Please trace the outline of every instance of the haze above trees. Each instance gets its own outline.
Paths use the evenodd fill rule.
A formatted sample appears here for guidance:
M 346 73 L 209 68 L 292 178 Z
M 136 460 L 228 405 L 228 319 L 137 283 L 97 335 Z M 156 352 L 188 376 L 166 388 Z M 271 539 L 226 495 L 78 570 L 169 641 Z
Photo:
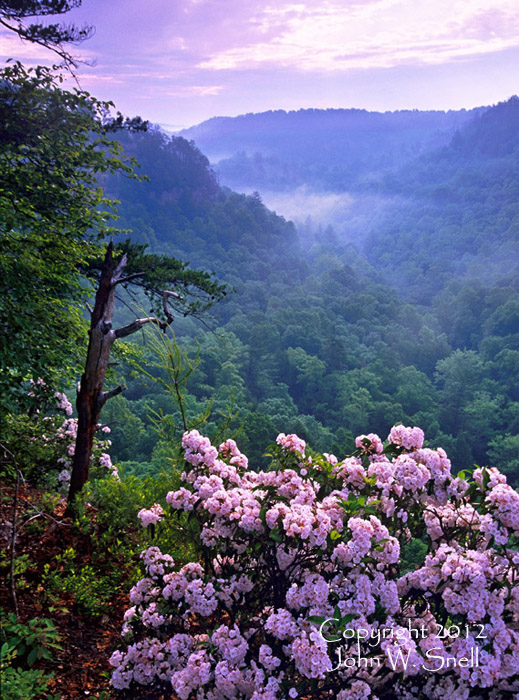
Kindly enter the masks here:
M 11 699 L 118 695 L 108 687 L 107 664 L 112 651 L 113 686 L 146 697 L 170 696 L 172 684 L 180 697 L 207 692 L 198 661 L 207 653 L 218 695 L 250 697 L 266 681 L 272 695 L 324 696 L 379 693 L 382 700 L 408 692 L 385 673 L 347 689 L 351 677 L 325 678 L 325 657 L 312 669 L 306 664 L 311 616 L 330 613 L 342 629 L 361 613 L 368 625 L 401 629 L 417 614 L 458 623 L 451 650 L 476 622 L 489 633 L 482 645 L 495 675 L 459 691 L 478 698 L 515 693 L 508 681 L 517 669 L 508 662 L 518 649 L 515 613 L 519 497 L 497 470 L 471 469 L 474 464 L 499 466 L 514 486 L 519 475 L 519 252 L 519 100 L 467 112 L 371 114 L 362 110 L 306 110 L 212 120 L 188 132 L 201 145 L 123 117 L 82 90 L 62 91 L 60 71 L 12 63 L 4 68 L 0 88 L 0 318 L 1 532 L 9 543 L 9 592 L 2 591 L 2 604 L 12 612 L 2 616 L 2 684 Z M 24 38 L 51 48 L 73 69 L 68 44 L 91 30 L 28 22 L 34 14 L 65 13 L 81 0 L 13 0 L 0 4 L 0 21 Z M 288 648 L 285 632 L 272 634 L 284 605 L 286 616 L 300 615 Z M 121 653 L 120 626 L 131 582 L 130 608 L 124 615 L 123 634 L 133 631 L 141 641 Z M 422 675 L 412 693 L 435 695 L 437 674 Z M 440 588 L 434 572 L 448 550 L 452 555 Z M 184 629 L 209 634 L 198 649 L 179 629 Z M 278 201 L 281 214 L 291 206 L 296 225 L 265 205 Z M 204 153 L 220 158 L 215 171 Z M 149 577 L 138 581 L 141 560 Z M 186 595 L 173 592 L 176 578 Z M 319 596 L 325 607 L 310 611 Z
M 216 164 L 218 178 L 194 144 L 157 132 L 126 136 L 125 148 L 137 158 L 150 179 L 137 198 L 136 183 L 119 178 L 109 184 L 109 192 L 120 201 L 121 223 L 158 251 L 167 251 L 217 272 L 218 277 L 236 287 L 236 294 L 216 310 L 219 327 L 217 336 L 196 331 L 202 347 L 200 368 L 188 386 L 195 406 L 214 394 L 219 409 L 231 394 L 235 397 L 242 445 L 258 460 L 262 447 L 276 431 L 294 431 L 319 448 L 343 452 L 368 423 L 383 435 L 395 421 L 421 424 L 432 443 L 444 444 L 459 467 L 475 462 L 486 464 L 503 457 L 510 473 L 517 467 L 508 446 L 517 441 L 518 393 L 513 377 L 519 366 L 518 327 L 518 145 L 519 101 L 514 98 L 495 107 L 458 113 L 403 113 L 375 115 L 361 111 L 301 111 L 212 120 L 188 132 L 210 150 L 238 147 L 238 156 Z M 303 184 L 327 191 L 334 164 L 340 163 L 341 175 L 334 182 L 334 192 L 342 193 L 347 182 L 357 220 L 349 220 L 347 208 L 339 225 L 324 227 L 315 219 L 296 227 L 266 209 L 259 195 L 237 195 L 218 183 L 230 178 L 273 192 L 287 171 L 286 187 Z M 146 404 L 157 407 L 159 401 L 138 381 L 124 399 L 118 399 L 121 411 L 137 411 L 143 438 L 139 458 L 150 465 Z M 194 329 L 178 324 L 177 333 L 188 346 Z M 355 144 L 349 163 L 340 159 L 341 144 Z M 315 126 L 333 122 L 336 130 L 314 130 Z M 265 147 L 264 152 L 246 153 L 250 145 Z M 240 168 L 243 162 L 256 163 L 252 172 Z M 301 211 L 303 223 L 313 211 Z M 379 209 L 365 205 L 384 201 Z M 269 157 L 273 172 L 263 166 Z

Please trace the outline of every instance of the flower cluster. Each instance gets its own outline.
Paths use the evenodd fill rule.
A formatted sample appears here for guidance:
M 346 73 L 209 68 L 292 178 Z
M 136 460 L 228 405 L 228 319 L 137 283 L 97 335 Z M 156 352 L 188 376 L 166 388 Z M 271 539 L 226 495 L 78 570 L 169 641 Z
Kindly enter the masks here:
M 305 441 L 300 439 L 297 435 L 293 434 L 286 435 L 282 433 L 278 435 L 276 442 L 279 445 L 285 450 L 297 453 L 304 457 L 306 446 Z
M 77 418 L 58 419 L 60 418 L 49 419 L 48 432 L 41 438 L 45 441 L 54 444 L 60 454 L 56 461 L 62 468 L 58 476 L 58 481 L 61 486 L 69 485 L 70 477 L 70 470 L 75 452 L 75 444 L 77 433 Z M 111 458 L 107 451 L 111 444 L 111 440 L 95 438 L 93 447 L 92 466 L 101 468 L 101 473 L 109 472 L 114 478 L 119 479 L 117 466 L 112 463 Z M 66 415 L 70 415 L 68 411 L 69 402 L 65 403 L 61 398 L 58 403 L 58 408 L 65 411 Z M 111 429 L 107 426 L 98 426 L 103 433 L 109 433 Z
M 420 428 L 416 427 L 411 428 L 399 425 L 392 428 L 388 437 L 388 440 L 391 444 L 403 447 L 406 450 L 418 449 L 422 447 L 424 440 L 424 433 Z
M 142 509 L 137 513 L 137 517 L 141 520 L 141 524 L 143 528 L 144 528 L 150 525 L 154 525 L 161 521 L 164 514 L 163 508 L 158 504 L 153 504 L 150 509 Z
M 77 434 L 77 419 L 72 417 L 73 409 L 72 405 L 65 393 L 59 392 L 50 395 L 54 403 L 54 415 L 43 415 L 39 408 L 35 412 L 33 430 L 39 434 L 30 439 L 41 444 L 50 454 L 50 458 L 60 470 L 57 476 L 58 485 L 62 488 L 67 488 L 70 481 L 70 471 L 75 451 L 75 446 Z M 107 472 L 119 479 L 117 467 L 111 463 L 111 459 L 108 453 L 111 443 L 110 439 L 106 437 L 111 431 L 109 426 L 98 425 L 98 430 L 103 434 L 103 438 L 96 437 L 94 441 L 92 459 L 93 475 L 97 467 L 102 475 Z M 45 397 L 44 392 L 48 392 L 48 388 L 43 380 L 30 381 L 31 388 L 29 394 L 42 403 Z
M 71 402 L 67 398 L 66 394 L 58 392 L 56 392 L 54 396 L 55 396 L 57 408 L 65 413 L 66 416 L 69 417 L 72 415 L 73 410 Z
M 273 460 L 269 471 L 253 471 L 233 440 L 227 440 L 217 448 L 195 430 L 185 433 L 182 441 L 186 462 L 181 488 L 166 495 L 171 511 L 197 519 L 200 531 L 200 560 L 179 567 L 155 546 L 142 553 L 146 576 L 132 588 L 122 631 L 129 646 L 111 656 L 113 687 L 122 690 L 150 684 L 173 691 L 180 700 L 279 700 L 310 697 L 320 700 L 334 696 L 342 700 L 441 700 L 494 700 L 517 697 L 519 685 L 519 496 L 496 469 L 475 470 L 473 478 L 452 475 L 445 451 L 423 447 L 424 436 L 420 428 L 393 427 L 385 443 L 374 433 L 357 437 L 355 455 L 340 461 L 332 455 L 317 455 L 297 436 L 280 434 L 271 449 Z M 138 513 L 143 525 L 171 516 L 156 504 Z M 410 552 L 424 550 L 428 550 L 410 562 Z

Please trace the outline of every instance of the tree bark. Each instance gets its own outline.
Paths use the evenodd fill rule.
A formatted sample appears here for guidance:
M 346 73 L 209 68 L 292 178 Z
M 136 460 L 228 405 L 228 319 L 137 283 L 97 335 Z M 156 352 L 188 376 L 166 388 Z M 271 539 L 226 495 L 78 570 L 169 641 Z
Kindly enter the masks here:
M 85 367 L 79 386 L 76 403 L 78 418 L 77 432 L 68 499 L 69 508 L 88 479 L 94 441 L 98 427 L 101 410 L 106 401 L 122 391 L 123 387 L 119 386 L 107 392 L 103 390 L 112 347 L 116 340 L 134 333 L 148 323 L 155 323 L 164 331 L 173 320 L 173 316 L 167 306 L 167 299 L 171 297 L 181 299 L 177 292 L 163 291 L 163 307 L 168 320 L 164 322 L 154 316 L 137 319 L 128 325 L 116 330 L 112 328 L 115 300 L 115 291 L 118 284 L 141 276 L 145 273 L 135 273 L 125 278 L 121 277 L 127 264 L 126 253 L 117 264 L 113 257 L 113 243 L 110 242 L 105 255 L 91 318 L 89 333 L 89 342 Z
M 115 299 L 115 285 L 126 264 L 126 256 L 117 265 L 113 258 L 113 246 L 112 241 L 108 246 L 102 268 L 100 280 L 91 317 L 88 348 L 85 369 L 81 378 L 76 404 L 78 416 L 77 436 L 68 497 L 69 505 L 73 501 L 78 492 L 82 489 L 88 478 L 94 440 L 98 425 L 101 409 L 106 400 L 103 389 L 112 347 L 117 335 L 112 329 L 112 323 Z

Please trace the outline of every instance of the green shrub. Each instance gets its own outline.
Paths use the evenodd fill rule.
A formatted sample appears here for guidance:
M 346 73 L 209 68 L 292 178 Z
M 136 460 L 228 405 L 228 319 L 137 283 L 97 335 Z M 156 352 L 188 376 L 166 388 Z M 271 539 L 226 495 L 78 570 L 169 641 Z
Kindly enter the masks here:
M 96 523 L 99 529 L 100 550 L 104 553 L 108 550 L 130 561 L 135 561 L 142 547 L 151 543 L 167 548 L 178 561 L 188 561 L 196 555 L 199 549 L 198 532 L 193 522 L 183 513 L 175 521 L 162 524 L 153 532 L 149 529 L 145 530 L 139 527 L 137 513 L 151 503 L 160 503 L 165 506 L 165 494 L 179 485 L 179 472 L 163 470 L 154 477 L 139 478 L 122 474 L 120 482 L 109 478 L 94 480 L 86 484 L 83 493 L 83 504 L 90 503 L 97 511 Z M 80 505 L 78 512 L 78 519 L 84 518 Z
M 51 599 L 55 598 L 55 594 L 68 594 L 73 597 L 74 605 L 78 611 L 91 618 L 98 618 L 109 611 L 109 604 L 119 583 L 113 575 L 103 576 L 89 564 L 80 567 L 76 562 L 76 552 L 70 547 L 62 555 L 58 555 L 55 559 L 55 568 L 48 563 L 44 565 L 44 572 L 42 580 L 42 585 Z
M 19 663 L 26 663 L 30 668 L 38 660 L 52 660 L 54 652 L 62 650 L 61 638 L 52 620 L 45 618 L 36 618 L 31 620 L 26 624 L 20 623 L 14 614 L 1 611 L 1 638 L 9 653 L 13 653 Z
M 52 674 L 45 674 L 42 670 L 17 668 L 13 666 L 13 662 L 16 658 L 16 651 L 10 648 L 8 643 L 4 642 L 0 649 L 0 675 L 2 691 L 2 696 L 7 700 L 60 700 L 60 695 L 49 695 L 46 691 L 46 687 L 52 678 Z

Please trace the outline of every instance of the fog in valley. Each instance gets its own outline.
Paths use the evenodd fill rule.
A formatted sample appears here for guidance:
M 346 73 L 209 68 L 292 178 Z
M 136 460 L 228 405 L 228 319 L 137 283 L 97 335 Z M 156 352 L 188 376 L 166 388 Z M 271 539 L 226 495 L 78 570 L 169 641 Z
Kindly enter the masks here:
M 427 270 L 436 268 L 435 261 L 421 261 L 423 254 L 443 258 L 450 278 L 462 275 L 492 283 L 516 269 L 517 257 L 506 233 L 515 223 L 514 210 L 502 206 L 498 183 L 514 185 L 507 154 L 514 151 L 517 98 L 490 109 L 481 108 L 466 112 L 416 112 L 372 113 L 361 110 L 302 110 L 288 113 L 281 111 L 234 118 L 216 118 L 183 132 L 209 155 L 220 184 L 247 194 L 258 193 L 265 206 L 296 225 L 303 252 L 315 253 L 319 246 L 327 246 L 345 262 L 355 250 L 389 282 L 417 301 L 434 292 Z M 494 245 L 490 246 L 482 229 L 488 226 L 493 215 Z M 417 292 L 422 280 L 424 293 Z
M 405 206 L 401 198 L 354 192 L 350 193 L 320 192 L 313 190 L 308 185 L 302 185 L 293 190 L 279 192 L 267 190 L 262 190 L 258 192 L 264 204 L 278 215 L 295 223 L 301 243 L 306 250 L 315 244 L 324 244 L 342 246 L 350 243 L 355 245 L 359 251 L 363 251 L 369 232 L 373 231 L 381 220 L 388 215 L 393 206 Z M 251 195 L 255 192 L 249 188 L 244 188 L 244 193 Z
M 43 0 L 0 1 L 0 40 L 7 56 L 0 83 L 0 533 L 4 546 L 0 568 L 9 585 L 0 592 L 0 695 L 7 700 L 330 700 L 518 700 L 519 675 L 519 97 L 510 97 L 519 51 L 519 25 L 513 0 L 447 3 L 376 0 L 278 2 Z

